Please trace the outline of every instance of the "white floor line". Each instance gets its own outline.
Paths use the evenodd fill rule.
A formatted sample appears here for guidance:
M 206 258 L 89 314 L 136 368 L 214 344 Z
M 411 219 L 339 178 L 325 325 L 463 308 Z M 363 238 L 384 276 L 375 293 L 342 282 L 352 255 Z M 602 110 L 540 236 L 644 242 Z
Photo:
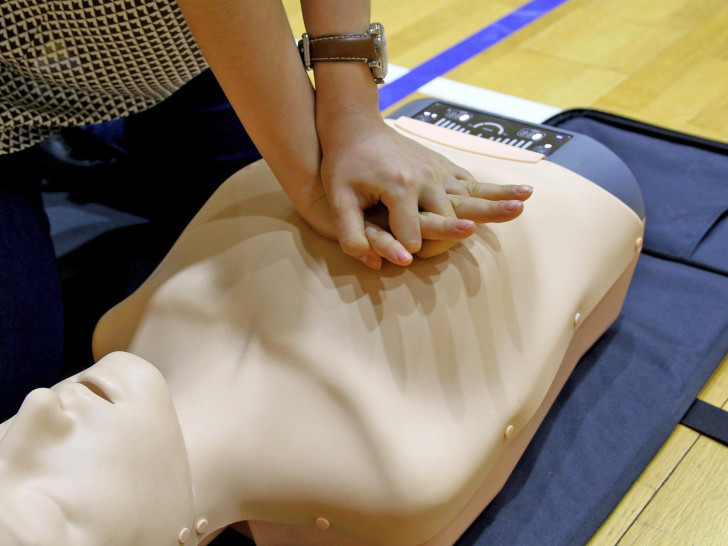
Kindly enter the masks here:
M 561 111 L 555 107 L 514 96 L 444 78 L 439 77 L 419 88 L 419 92 L 433 97 L 464 106 L 486 111 L 528 122 L 541 123 Z M 409 72 L 407 68 L 390 64 L 388 69 L 387 82 L 393 81 Z

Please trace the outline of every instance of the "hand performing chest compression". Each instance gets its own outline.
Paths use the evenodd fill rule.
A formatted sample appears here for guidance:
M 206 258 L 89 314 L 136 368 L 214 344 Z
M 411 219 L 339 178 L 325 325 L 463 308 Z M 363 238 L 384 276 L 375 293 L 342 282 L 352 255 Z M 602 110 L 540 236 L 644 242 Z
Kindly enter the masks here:
M 319 234 L 339 242 L 343 251 L 377 270 L 384 259 L 398 265 L 410 265 L 413 253 L 423 258 L 440 254 L 474 233 L 475 223 L 510 221 L 520 214 L 532 188 L 507 184 L 506 180 L 475 181 L 469 173 L 440 155 L 402 137 L 385 124 L 379 111 L 376 75 L 369 64 L 356 57 L 340 63 L 311 58 L 315 82 L 314 90 L 292 34 L 282 2 L 255 4 L 238 0 L 210 3 L 199 0 L 180 0 L 179 4 L 196 39 L 239 118 L 297 210 Z M 302 0 L 301 5 L 307 33 L 313 39 L 355 35 L 366 41 L 370 20 L 370 1 Z M 372 207 L 378 207 L 378 215 L 366 217 Z M 242 50 L 256 53 L 240 56 Z

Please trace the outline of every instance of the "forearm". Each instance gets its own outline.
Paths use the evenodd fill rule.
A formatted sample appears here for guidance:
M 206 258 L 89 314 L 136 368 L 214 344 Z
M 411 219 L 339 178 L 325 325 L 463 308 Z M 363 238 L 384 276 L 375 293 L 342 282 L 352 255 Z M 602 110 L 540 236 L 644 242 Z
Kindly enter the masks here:
M 316 88 L 316 112 L 320 139 L 323 139 L 322 145 L 326 147 L 328 138 L 339 139 L 341 128 L 334 123 L 355 113 L 358 124 L 382 122 L 378 107 L 378 90 L 368 66 L 362 62 L 352 63 L 322 62 L 314 64 Z M 302 11 L 307 32 L 312 36 L 366 32 L 370 22 L 370 0 L 301 0 Z M 336 134 L 330 134 L 329 127 L 336 127 Z
M 302 13 L 307 32 L 314 36 L 349 33 L 360 33 L 366 31 L 370 22 L 370 0 L 301 0 Z
M 463 197 L 473 191 L 463 186 L 471 177 L 442 158 L 398 134 L 384 123 L 378 109 L 378 90 L 368 64 L 360 62 L 324 62 L 314 63 L 316 94 L 303 67 L 281 2 L 276 0 L 177 0 L 194 36 L 240 120 L 297 209 L 317 232 L 332 239 L 338 239 L 345 252 L 376 268 L 383 257 L 402 266 L 412 261 L 408 253 L 420 250 L 423 236 L 434 239 L 458 239 L 468 235 L 458 229 L 448 191 Z M 301 0 L 306 28 L 311 36 L 365 32 L 370 24 L 369 0 Z M 362 213 L 380 202 L 388 208 L 390 233 L 374 230 Z M 437 217 L 433 223 L 420 216 L 419 209 Z
M 310 185 L 300 179 L 318 176 L 320 154 L 315 122 L 313 89 L 302 65 L 282 4 L 276 1 L 238 0 L 177 0 L 193 34 L 230 102 L 251 138 L 291 198 L 297 203 L 304 202 Z

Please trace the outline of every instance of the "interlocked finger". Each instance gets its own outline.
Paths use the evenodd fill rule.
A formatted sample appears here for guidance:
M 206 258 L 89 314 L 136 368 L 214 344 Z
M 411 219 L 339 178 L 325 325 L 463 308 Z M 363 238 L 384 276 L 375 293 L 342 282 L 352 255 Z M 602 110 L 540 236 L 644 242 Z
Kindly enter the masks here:
M 365 224 L 365 233 L 369 243 L 374 251 L 383 258 L 397 265 L 407 265 L 411 262 L 413 258 L 411 254 L 403 248 L 399 241 L 396 240 L 393 234 L 376 224 L 367 221 Z
M 450 198 L 457 217 L 471 220 L 478 223 L 493 222 L 505 222 L 514 219 L 523 212 L 524 206 L 521 200 L 491 201 L 473 197 L 455 196 L 451 196 Z

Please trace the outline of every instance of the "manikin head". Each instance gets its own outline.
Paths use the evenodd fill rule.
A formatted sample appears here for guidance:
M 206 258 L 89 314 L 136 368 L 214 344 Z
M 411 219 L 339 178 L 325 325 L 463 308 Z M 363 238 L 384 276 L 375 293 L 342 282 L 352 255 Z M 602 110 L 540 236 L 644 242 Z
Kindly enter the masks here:
M 149 363 L 129 353 L 112 353 L 87 370 L 48 389 L 37 389 L 29 394 L 0 443 L 0 544 L 96 545 L 101 544 L 177 544 L 190 533 L 186 544 L 195 544 L 194 521 L 194 498 L 186 449 L 171 397 L 162 375 Z

